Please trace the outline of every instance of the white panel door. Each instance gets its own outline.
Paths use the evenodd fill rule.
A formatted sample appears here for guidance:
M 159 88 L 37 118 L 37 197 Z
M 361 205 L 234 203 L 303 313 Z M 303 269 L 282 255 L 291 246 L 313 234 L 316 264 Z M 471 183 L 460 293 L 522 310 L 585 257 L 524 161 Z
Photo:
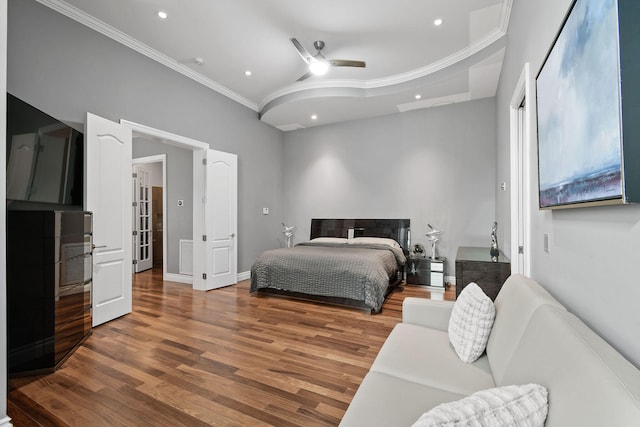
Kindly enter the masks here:
M 237 283 L 237 155 L 211 150 L 207 150 L 205 222 L 206 238 L 206 266 L 207 276 L 206 283 L 207 289 L 213 289 Z
M 131 248 L 132 214 L 131 216 L 132 194 L 131 160 L 132 156 L 132 129 L 88 113 L 86 124 L 86 177 L 86 209 L 93 212 L 93 240 L 95 248 L 93 254 L 93 280 L 92 307 L 93 327 L 128 313 L 132 311 L 132 259 Z
M 134 223 L 134 253 L 133 257 L 136 262 L 134 268 L 136 273 L 153 268 L 153 243 L 152 216 L 152 203 L 151 168 L 144 165 L 135 165 L 133 169 L 134 193 L 134 215 L 133 219 Z

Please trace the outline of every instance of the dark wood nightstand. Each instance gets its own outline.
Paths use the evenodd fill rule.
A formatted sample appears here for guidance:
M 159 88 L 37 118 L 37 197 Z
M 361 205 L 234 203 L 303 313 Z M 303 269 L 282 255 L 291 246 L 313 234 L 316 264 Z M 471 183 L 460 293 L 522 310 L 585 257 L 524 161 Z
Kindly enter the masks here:
M 488 247 L 459 247 L 456 258 L 456 298 L 458 297 L 463 288 L 471 282 L 474 282 L 494 301 L 504 282 L 510 276 L 510 261 L 501 251 L 496 261 L 493 261 Z
M 421 285 L 444 288 L 445 260 L 447 259 L 438 257 L 435 261 L 429 258 L 417 257 L 413 258 L 409 257 L 406 264 L 406 283 L 408 284 Z

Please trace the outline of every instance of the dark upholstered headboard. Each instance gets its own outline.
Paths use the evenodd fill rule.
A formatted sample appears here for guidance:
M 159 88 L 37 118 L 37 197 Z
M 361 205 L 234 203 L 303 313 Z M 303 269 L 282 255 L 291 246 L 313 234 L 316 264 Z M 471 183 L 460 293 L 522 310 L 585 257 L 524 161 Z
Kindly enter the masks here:
M 310 238 L 323 237 L 342 237 L 347 238 L 349 233 L 349 229 L 354 228 L 354 237 L 380 237 L 391 238 L 397 241 L 402 247 L 405 253 L 408 253 L 410 242 L 410 219 L 312 219 Z

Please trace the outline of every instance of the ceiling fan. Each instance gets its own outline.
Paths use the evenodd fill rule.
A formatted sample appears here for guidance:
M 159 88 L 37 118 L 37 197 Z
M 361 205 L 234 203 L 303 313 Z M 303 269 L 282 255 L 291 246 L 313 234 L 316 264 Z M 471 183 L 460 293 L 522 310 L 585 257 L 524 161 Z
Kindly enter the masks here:
M 365 61 L 334 59 L 327 59 L 321 52 L 325 45 L 323 41 L 319 40 L 314 42 L 314 47 L 317 51 L 316 55 L 311 55 L 298 41 L 296 38 L 291 38 L 290 40 L 303 60 L 309 65 L 309 71 L 296 80 L 298 81 L 302 81 L 314 75 L 322 75 L 326 73 L 330 67 L 366 67 Z

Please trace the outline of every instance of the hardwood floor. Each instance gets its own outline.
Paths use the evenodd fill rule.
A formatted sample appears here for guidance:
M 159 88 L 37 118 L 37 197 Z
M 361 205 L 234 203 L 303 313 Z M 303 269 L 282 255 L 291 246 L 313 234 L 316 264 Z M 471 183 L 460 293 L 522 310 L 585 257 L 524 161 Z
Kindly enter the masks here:
M 276 297 L 260 297 L 249 294 L 249 281 L 209 292 L 193 291 L 189 285 L 162 281 L 161 270 L 135 274 L 133 288 L 133 313 L 93 329 L 93 333 L 55 373 L 38 377 L 16 378 L 9 381 L 8 414 L 15 426 L 174 426 L 237 425 L 314 426 L 337 425 L 382 344 L 394 325 L 400 321 L 402 301 L 407 296 L 430 297 L 430 292 L 423 287 L 402 286 L 389 296 L 380 314 L 372 315 L 364 311 Z M 446 291 L 445 299 L 453 299 L 456 293 L 454 289 Z

